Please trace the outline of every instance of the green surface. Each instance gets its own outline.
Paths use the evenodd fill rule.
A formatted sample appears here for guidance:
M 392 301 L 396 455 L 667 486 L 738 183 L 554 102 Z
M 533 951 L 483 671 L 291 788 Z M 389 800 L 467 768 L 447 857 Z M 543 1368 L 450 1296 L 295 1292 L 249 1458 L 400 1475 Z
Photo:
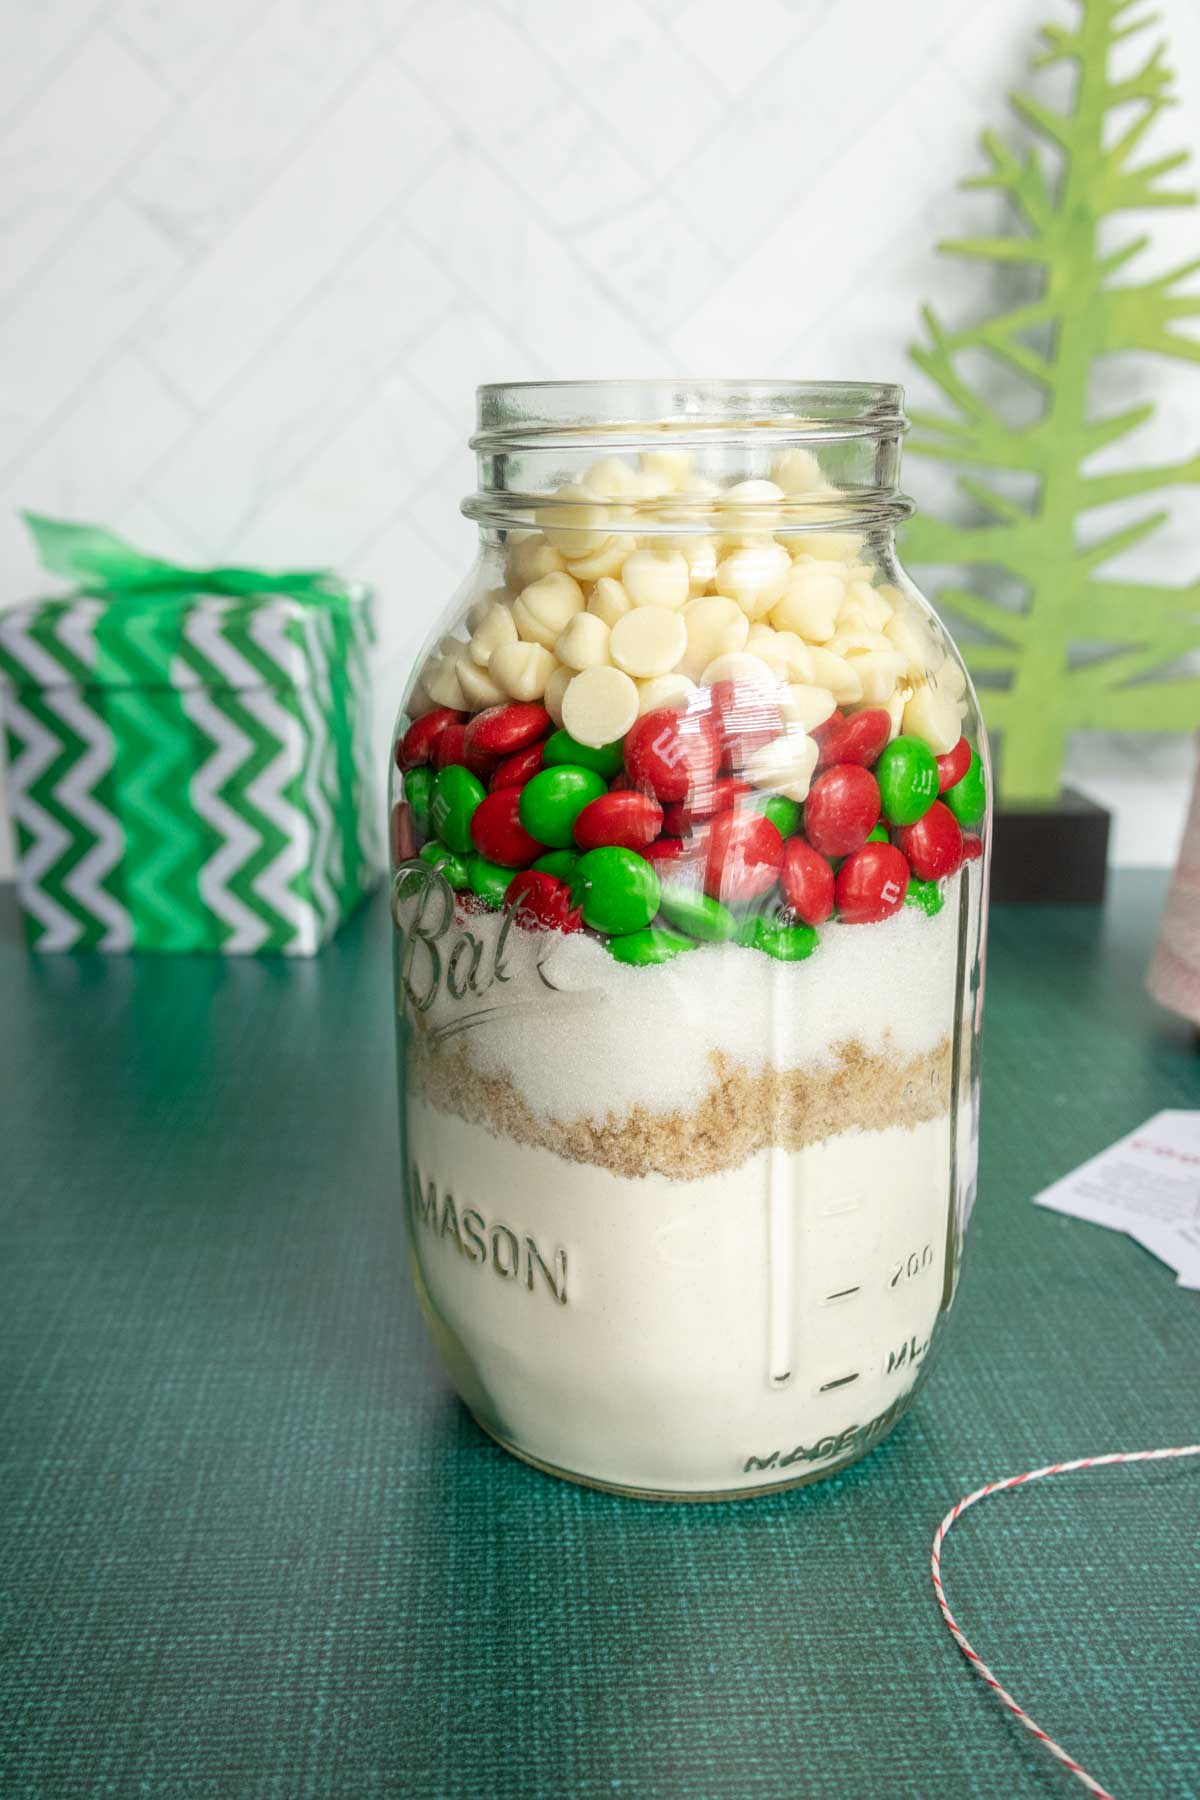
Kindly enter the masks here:
M 0 1493 L 0 1794 L 10 1796 L 418 1796 L 421 1800 L 574 1795 L 735 1800 L 1062 1796 L 1079 1791 L 971 1676 L 936 1615 L 927 1574 L 930 1537 L 949 1504 L 978 1483 L 1058 1458 L 1195 1439 L 1200 1302 L 1130 1240 L 1030 1207 L 1028 1195 L 1161 1107 L 1200 1105 L 1200 1068 L 1185 1027 L 1150 1008 L 1140 985 L 1164 884 L 1125 876 L 1108 911 L 1008 910 L 993 918 L 981 1189 L 961 1293 L 938 1366 L 912 1413 L 867 1461 L 828 1484 L 739 1504 L 674 1508 L 621 1500 L 550 1481 L 491 1446 L 452 1400 L 417 1319 L 405 1272 L 399 1199 L 385 907 L 376 901 L 314 962 L 28 957 L 10 907 L 0 927 L 0 1108 L 3 1112 Z M 1200 1466 L 1184 1464 L 1044 1482 L 976 1509 L 950 1537 L 943 1564 L 951 1604 L 1001 1678 L 1123 1800 L 1200 1793 L 1196 1703 Z

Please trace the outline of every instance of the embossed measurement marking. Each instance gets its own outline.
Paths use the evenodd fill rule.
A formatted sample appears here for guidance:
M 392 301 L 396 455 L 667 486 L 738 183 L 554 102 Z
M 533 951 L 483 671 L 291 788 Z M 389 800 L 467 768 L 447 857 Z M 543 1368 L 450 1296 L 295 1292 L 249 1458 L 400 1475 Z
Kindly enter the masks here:
M 824 1393 L 848 1386 L 860 1378 L 860 1372 L 854 1372 L 826 1382 L 821 1385 L 819 1392 Z
M 859 1284 L 850 1287 L 827 1294 L 824 1298 L 824 1303 L 831 1303 L 851 1297 L 861 1291 Z

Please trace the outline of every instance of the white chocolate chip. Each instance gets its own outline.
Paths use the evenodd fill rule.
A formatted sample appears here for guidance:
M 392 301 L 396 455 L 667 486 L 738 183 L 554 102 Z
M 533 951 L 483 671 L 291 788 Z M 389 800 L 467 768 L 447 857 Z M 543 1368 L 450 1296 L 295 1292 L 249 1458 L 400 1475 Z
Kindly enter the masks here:
M 614 742 L 628 732 L 638 716 L 639 696 L 637 686 L 631 677 L 617 668 L 597 666 L 575 675 L 566 688 L 562 703 L 562 725 L 577 742 L 594 748 Z
M 639 682 L 639 717 L 647 713 L 661 709 L 685 706 L 690 695 L 696 691 L 696 683 L 685 674 L 677 670 L 664 675 Z
M 940 667 L 944 659 L 944 653 L 927 621 L 917 606 L 907 603 L 898 607 L 883 629 L 896 650 L 904 657 L 906 669 L 914 676 L 927 677 Z
M 438 703 L 428 694 L 421 681 L 417 681 L 410 690 L 404 708 L 404 713 L 410 720 L 414 720 L 435 709 Z
M 598 580 L 588 600 L 586 609 L 588 613 L 600 619 L 611 628 L 622 617 L 631 610 L 633 604 L 620 581 L 614 578 L 605 577 Z
M 829 560 L 842 563 L 853 563 L 859 554 L 863 541 L 861 535 L 850 533 L 824 532 L 802 532 L 794 538 L 792 556 Z
M 862 684 L 850 661 L 826 649 L 814 647 L 810 650 L 814 682 L 829 689 L 838 705 L 852 704 L 862 699 Z
M 890 701 L 906 671 L 905 659 L 893 650 L 867 650 L 862 652 L 852 652 L 847 659 L 861 683 L 863 700 L 870 704 L 885 705 Z
M 718 541 L 714 537 L 686 536 L 673 540 L 673 545 L 684 557 L 689 569 L 689 582 L 690 594 L 694 597 L 703 595 L 714 579 L 718 561 Z
M 531 532 L 509 539 L 506 563 L 506 577 L 509 587 L 514 591 L 519 591 L 545 576 L 563 569 L 565 563 L 558 551 L 548 544 L 541 533 Z
M 870 581 L 860 576 L 853 576 L 848 583 L 842 607 L 839 616 L 839 623 L 854 620 L 876 631 L 885 630 L 893 615 L 893 606 L 889 599 L 871 585 Z
M 927 683 L 915 689 L 903 712 L 903 727 L 905 732 L 923 740 L 937 756 L 953 750 L 961 735 L 958 703 L 953 696 L 939 688 Z
M 778 457 L 772 467 L 772 479 L 782 491 L 790 495 L 810 492 L 819 486 L 822 480 L 819 462 L 813 453 L 801 447 L 795 447 L 784 452 Z
M 637 473 L 630 464 L 615 455 L 599 459 L 586 472 L 583 483 L 589 491 L 604 499 L 616 500 L 635 496 L 637 486 Z
M 507 587 L 500 586 L 490 588 L 481 593 L 468 609 L 465 622 L 468 632 L 473 634 L 493 605 L 506 605 L 510 598 Z
M 607 664 L 611 661 L 609 644 L 610 628 L 602 619 L 588 612 L 579 612 L 571 620 L 555 642 L 555 653 L 561 663 L 577 672 L 593 666 Z
M 787 681 L 811 682 L 813 672 L 810 651 L 796 633 L 789 631 L 777 631 L 767 624 L 758 623 L 751 627 L 745 646 L 746 650 L 758 656 Z
M 553 672 L 547 681 L 542 703 L 556 726 L 561 727 L 563 722 L 562 715 L 563 700 L 567 686 L 575 677 L 576 671 L 560 664 Z
M 634 677 L 647 678 L 667 674 L 680 662 L 687 648 L 687 630 L 681 613 L 668 607 L 641 604 L 620 619 L 612 629 L 609 649 L 613 663 Z
M 818 745 L 804 730 L 792 730 L 751 752 L 742 765 L 742 774 L 756 787 L 769 789 L 799 803 L 807 797 L 818 759 Z
M 861 625 L 851 625 L 844 628 L 840 627 L 835 635 L 825 647 L 834 654 L 845 656 L 870 651 L 896 655 L 895 647 L 887 636 Z M 904 658 L 900 658 L 902 667 Z
M 544 577 L 523 590 L 513 605 L 513 618 L 521 638 L 550 649 L 572 616 L 584 608 L 584 598 L 579 584 L 563 571 Z
M 515 642 L 519 636 L 509 605 L 493 604 L 488 606 L 476 625 L 468 647 L 473 661 L 482 667 L 486 667 L 492 654 L 501 644 Z
M 744 648 L 750 628 L 748 618 L 736 602 L 722 596 L 707 596 L 689 602 L 683 609 L 682 615 L 686 629 L 687 647 L 682 669 L 693 679 L 699 677 L 706 666 L 717 656 Z
M 774 689 L 778 681 L 771 668 L 759 657 L 743 651 L 720 654 L 705 667 L 700 676 L 701 685 L 710 686 L 720 681 L 726 681 Z
M 939 664 L 934 675 L 930 677 L 931 684 L 936 685 L 943 693 L 947 693 L 961 701 L 966 695 L 966 674 L 955 657 L 949 656 Z
M 559 488 L 554 496 L 555 504 L 536 508 L 535 518 L 543 530 L 547 542 L 566 556 L 582 557 L 599 548 L 609 536 L 610 508 L 583 483 L 568 483 Z
M 637 539 L 628 535 L 617 535 L 609 538 L 596 550 L 583 557 L 569 557 L 567 563 L 568 572 L 579 581 L 592 581 L 619 575 L 624 564 L 636 547 Z
M 775 628 L 793 631 L 808 643 L 825 643 L 835 635 L 838 612 L 845 592 L 844 578 L 838 573 L 830 573 L 801 564 L 792 566 L 783 595 L 771 609 L 770 618 Z
M 455 660 L 446 656 L 433 656 L 425 665 L 421 673 L 421 682 L 426 691 L 437 706 L 466 711 L 466 701 L 459 679 Z
M 833 694 L 827 688 L 804 683 L 788 683 L 786 700 L 782 704 L 786 717 L 807 731 L 811 731 L 831 717 L 837 706 Z
M 765 616 L 782 597 L 791 573 L 791 564 L 787 552 L 773 540 L 769 539 L 735 548 L 719 563 L 714 580 L 718 593 L 736 601 L 752 620 Z
M 500 646 L 494 653 L 489 663 L 489 674 L 511 699 L 529 703 L 540 699 L 557 665 L 551 650 L 535 642 L 519 642 Z
M 627 558 L 621 571 L 622 584 L 634 607 L 653 606 L 675 609 L 682 607 L 690 596 L 690 573 L 686 559 L 680 551 L 669 545 L 658 547 L 642 547 Z
M 691 477 L 692 459 L 689 454 L 677 451 L 646 451 L 639 456 L 641 472 L 657 484 L 655 491 L 660 494 L 676 492 L 685 487 Z
M 481 666 L 470 656 L 461 656 L 455 666 L 460 686 L 466 701 L 471 710 L 477 710 L 502 703 L 507 697 L 506 691 L 496 682 L 487 669 Z

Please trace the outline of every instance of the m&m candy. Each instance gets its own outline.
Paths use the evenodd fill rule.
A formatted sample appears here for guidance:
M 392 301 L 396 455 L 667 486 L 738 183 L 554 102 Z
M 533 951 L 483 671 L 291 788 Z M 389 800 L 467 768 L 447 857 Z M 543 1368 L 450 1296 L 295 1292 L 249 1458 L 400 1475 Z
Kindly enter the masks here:
M 971 826 L 979 824 L 984 818 L 986 811 L 986 783 L 981 760 L 976 752 L 971 752 L 967 770 L 954 785 L 947 788 L 943 795 L 944 802 L 954 815 L 960 826 Z
M 446 848 L 441 842 L 431 841 L 418 852 L 419 858 L 444 876 L 450 886 L 456 890 L 465 888 L 470 884 L 466 861 Z
M 932 880 L 911 879 L 905 897 L 905 905 L 914 907 L 934 917 L 944 906 L 944 896 L 937 882 Z
M 943 801 L 935 801 L 916 823 L 899 828 L 895 833 L 896 844 L 907 859 L 914 875 L 924 881 L 941 879 L 950 875 L 960 866 L 962 859 L 962 833 L 955 817 Z
M 856 764 L 869 767 L 874 764 L 888 743 L 891 732 L 891 717 L 884 708 L 866 708 L 845 718 L 840 717 L 821 735 L 813 731 L 819 745 L 818 767 L 825 767 L 837 764 Z
M 651 791 L 662 803 L 684 801 L 693 792 L 711 788 L 718 771 L 721 750 L 710 722 L 702 716 L 664 709 L 646 714 L 633 725 L 624 741 L 624 765 L 635 786 Z
M 561 727 L 547 739 L 543 750 L 544 764 L 548 767 L 566 764 L 590 769 L 609 779 L 619 774 L 623 765 L 623 739 L 600 746 L 589 746 L 580 743 Z
M 827 856 L 847 855 L 863 845 L 879 819 L 881 806 L 879 785 L 869 770 L 855 763 L 839 763 L 818 776 L 811 786 L 805 802 L 804 819 L 805 834 L 813 848 Z
M 675 862 L 684 860 L 686 847 L 681 839 L 668 836 L 664 836 L 654 840 L 651 844 L 647 845 L 641 853 L 645 858 L 656 866 L 668 866 Z
M 785 843 L 779 883 L 790 909 L 802 923 L 812 926 L 820 925 L 832 915 L 835 902 L 835 878 L 832 866 L 804 837 L 796 836 Z
M 429 809 L 430 822 L 437 835 L 449 849 L 460 855 L 468 854 L 472 848 L 471 822 L 476 810 L 485 797 L 485 790 L 480 780 L 461 764 L 452 764 L 439 770 L 434 783 Z
M 505 788 L 485 796 L 471 817 L 471 840 L 478 853 L 488 861 L 510 868 L 525 868 L 543 849 L 545 844 L 532 837 L 520 820 L 519 804 L 525 789 Z
M 581 856 L 571 880 L 571 892 L 576 904 L 580 905 L 584 922 L 594 930 L 617 934 L 634 932 L 649 924 L 658 911 L 660 898 L 659 878 L 650 862 L 633 850 L 619 846 L 606 846 L 590 850 Z
M 672 883 L 668 871 L 660 877 L 662 888 L 659 907 L 665 919 L 692 938 L 707 942 L 725 942 L 736 936 L 737 921 L 733 913 L 717 900 L 684 883 Z
M 513 878 L 511 868 L 488 861 L 477 853 L 472 853 L 467 859 L 467 871 L 470 888 L 489 910 L 499 910 L 504 904 L 507 890 Z
M 795 834 L 801 828 L 802 812 L 800 804 L 782 795 L 764 795 L 756 798 L 752 803 L 755 809 L 768 819 L 785 839 Z
M 551 720 L 544 707 L 537 703 L 515 702 L 491 707 L 475 715 L 466 727 L 465 742 L 467 751 L 477 756 L 507 757 L 541 739 L 550 728 Z
M 776 827 L 762 814 L 750 811 L 732 811 L 718 814 L 709 827 L 705 855 L 705 888 L 710 896 L 728 903 L 748 902 L 764 894 L 775 884 L 783 859 L 783 841 Z
M 505 904 L 513 909 L 514 922 L 525 929 L 573 932 L 581 929 L 582 917 L 567 884 L 546 871 L 526 870 L 511 879 L 505 895 Z
M 417 835 L 422 839 L 428 836 L 431 828 L 430 811 L 435 778 L 433 772 L 427 767 L 420 766 L 410 769 L 405 775 L 403 783 L 404 798 L 411 809 L 413 824 Z
M 818 943 L 818 933 L 808 924 L 791 924 L 782 919 L 761 915 L 750 915 L 740 925 L 737 941 L 745 946 L 759 950 L 781 961 L 803 961 L 814 952 Z
M 962 779 L 970 766 L 972 755 L 970 745 L 965 737 L 960 737 L 953 749 L 936 757 L 938 771 L 939 793 L 943 793 Z
M 410 725 L 396 747 L 395 760 L 403 771 L 429 762 L 434 739 L 449 725 L 462 723 L 466 717 L 463 713 L 449 708 L 437 708 L 419 717 Z
M 536 871 L 549 873 L 565 882 L 569 882 L 579 858 L 578 851 L 562 849 L 548 852 L 534 860 L 531 867 Z
M 878 923 L 895 914 L 903 904 L 910 877 L 909 865 L 901 851 L 891 844 L 871 843 L 854 852 L 843 861 L 835 878 L 835 898 L 839 917 L 848 924 Z
M 658 836 L 663 823 L 663 810 L 653 796 L 638 791 L 615 791 L 601 794 L 583 807 L 574 820 L 574 840 L 584 852 L 605 845 L 620 845 L 641 851 Z
M 883 815 L 891 825 L 900 826 L 915 823 L 936 799 L 938 791 L 938 768 L 933 752 L 922 740 L 912 736 L 902 735 L 895 738 L 880 754 L 874 772 L 881 798 Z
M 647 926 L 639 930 L 610 938 L 607 948 L 616 961 L 635 966 L 655 965 L 669 961 L 683 952 L 698 948 L 693 940 L 677 932 L 658 927 Z
M 541 845 L 556 848 L 567 848 L 573 845 L 575 819 L 585 806 L 607 792 L 605 779 L 593 770 L 573 765 L 558 765 L 544 768 L 519 790 L 519 814 L 522 825 Z
M 393 804 L 390 816 L 390 849 L 393 863 L 398 864 L 412 858 L 417 854 L 418 846 L 413 811 L 410 805 L 403 800 Z
M 506 787 L 519 788 L 543 767 L 543 746 L 538 742 L 500 761 L 493 772 L 488 783 L 489 791 L 494 791 Z
M 670 804 L 664 811 L 664 829 L 669 835 L 684 837 L 694 828 L 695 824 L 731 807 L 740 799 L 753 793 L 753 789 L 747 784 L 728 777 L 721 777 L 708 786 L 698 788 L 687 801 Z

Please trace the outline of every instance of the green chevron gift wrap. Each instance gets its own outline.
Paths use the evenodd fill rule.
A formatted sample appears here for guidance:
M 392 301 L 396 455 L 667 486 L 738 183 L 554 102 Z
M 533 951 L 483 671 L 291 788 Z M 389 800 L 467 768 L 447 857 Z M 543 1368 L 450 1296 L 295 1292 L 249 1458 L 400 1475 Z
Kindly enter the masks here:
M 91 579 L 68 596 L 0 612 L 0 698 L 8 750 L 8 789 L 17 842 L 17 887 L 31 943 L 41 951 L 314 953 L 375 883 L 380 865 L 370 737 L 368 662 L 371 627 L 367 595 L 317 572 L 275 576 L 240 570 L 185 571 L 142 557 L 103 532 L 30 520 L 47 566 Z M 42 530 L 88 536 L 87 554 L 48 554 Z M 93 554 L 97 546 L 128 555 L 121 569 Z

